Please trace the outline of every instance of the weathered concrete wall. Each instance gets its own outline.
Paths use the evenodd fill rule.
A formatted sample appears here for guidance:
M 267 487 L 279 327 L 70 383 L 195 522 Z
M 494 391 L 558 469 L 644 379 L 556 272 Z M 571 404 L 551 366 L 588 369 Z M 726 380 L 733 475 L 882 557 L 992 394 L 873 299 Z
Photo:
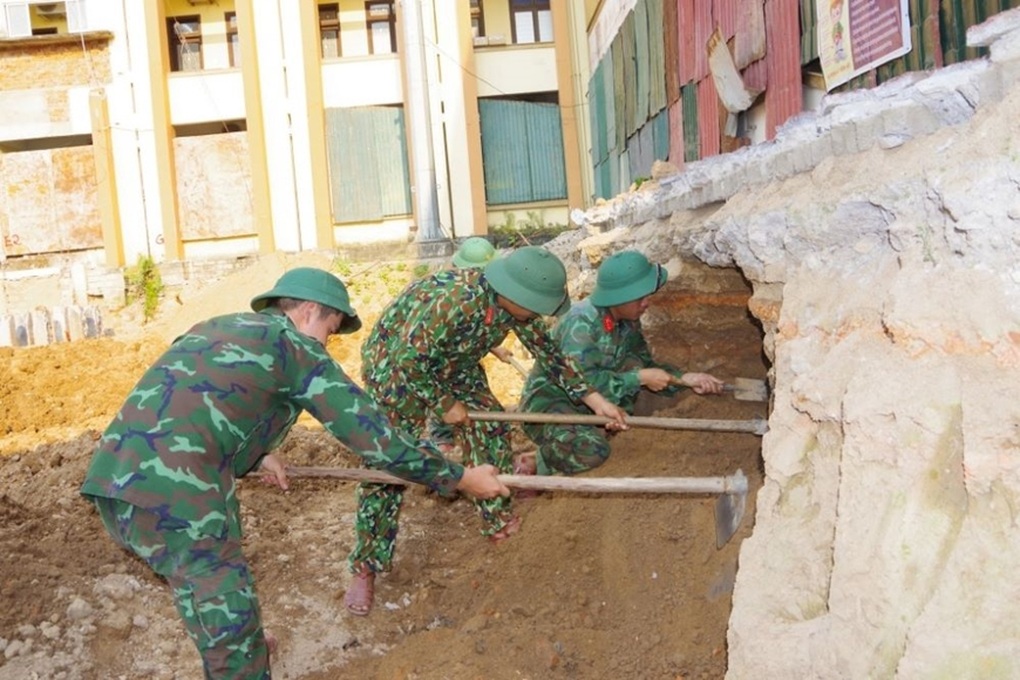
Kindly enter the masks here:
M 689 258 L 740 270 L 755 289 L 748 308 L 762 321 L 775 398 L 763 447 L 766 482 L 757 497 L 754 534 L 742 544 L 729 633 L 729 678 L 1020 678 L 1020 581 L 1015 575 L 1020 559 L 1020 399 L 1020 229 L 1020 20 L 1013 11 L 974 31 L 975 38 L 992 42 L 992 60 L 898 80 L 874 91 L 829 98 L 819 113 L 796 119 L 775 143 L 690 168 L 686 173 L 577 216 L 593 236 L 567 246 L 576 268 L 584 270 L 589 254 L 631 245 L 682 268 Z
M 8 256 L 62 252 L 103 247 L 102 228 L 97 199 L 97 182 L 93 152 L 90 146 L 73 147 L 0 154 L 0 206 L 0 234 L 3 238 L 3 252 Z
M 186 240 L 225 238 L 254 234 L 252 184 L 246 131 L 220 134 L 178 138 L 174 140 L 175 162 L 182 237 Z

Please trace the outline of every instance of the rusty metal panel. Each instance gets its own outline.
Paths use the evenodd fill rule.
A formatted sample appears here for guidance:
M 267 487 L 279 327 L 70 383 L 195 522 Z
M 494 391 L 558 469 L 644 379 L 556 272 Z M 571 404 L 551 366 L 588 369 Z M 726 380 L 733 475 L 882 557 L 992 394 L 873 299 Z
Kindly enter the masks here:
M 803 100 L 799 37 L 800 26 L 797 3 L 786 0 L 767 0 L 766 7 L 768 87 L 765 91 L 766 121 L 766 139 L 774 139 L 776 128 L 803 110 Z
M 652 164 L 655 160 L 654 149 L 653 128 L 651 124 L 646 124 L 634 135 L 629 140 L 627 152 L 630 177 L 635 179 L 649 177 Z
M 668 110 L 664 109 L 649 121 L 648 127 L 652 128 L 653 150 L 653 158 L 659 160 L 668 160 L 670 153 L 670 142 L 669 115 Z
M 662 0 L 662 23 L 665 90 L 665 106 L 671 106 L 679 99 L 681 82 L 680 69 L 680 45 L 677 14 L 677 0 Z
M 7 256 L 47 253 L 103 247 L 101 216 L 99 210 L 94 156 L 91 145 L 0 154 L 0 230 Z
M 752 63 L 742 71 L 741 75 L 745 85 L 748 89 L 761 92 L 766 90 L 768 83 L 768 66 L 766 57 Z
M 649 63 L 649 33 L 648 16 L 646 0 L 638 0 L 632 13 L 633 18 L 634 42 L 634 57 L 636 77 L 629 96 L 634 99 L 634 109 L 631 129 L 635 131 L 639 130 L 647 120 L 649 115 L 651 85 L 650 81 L 651 71 Z
M 684 153 L 683 158 L 687 161 L 697 161 L 700 157 L 700 150 L 697 96 L 697 85 L 692 83 L 684 86 L 681 95 L 683 123 L 682 127 L 684 138 Z
M 695 0 L 694 5 L 693 38 L 694 58 L 693 81 L 699 81 L 709 75 L 709 70 L 707 54 L 707 45 L 710 37 L 714 30 L 714 22 L 712 16 L 712 3 L 708 0 Z
M 700 143 L 700 158 L 706 158 L 720 153 L 720 143 L 721 131 L 719 121 L 720 112 L 721 108 L 713 78 L 708 77 L 701 80 L 697 85 L 697 101 Z
M 254 234 L 253 204 L 250 187 L 252 183 L 248 153 L 248 140 L 246 131 L 220 134 L 175 138 L 174 143 L 175 164 L 181 239 L 187 241 Z
M 668 115 L 669 149 L 668 161 L 682 171 L 685 163 L 685 146 L 683 104 L 682 100 L 679 99 L 668 107 Z
M 738 68 L 742 69 L 765 56 L 766 41 L 763 0 L 739 0 L 739 10 L 733 43 L 733 58 Z
M 637 80 L 637 73 L 635 31 L 635 20 L 634 13 L 630 12 L 626 17 L 621 27 L 618 37 L 621 41 L 623 77 L 623 124 L 624 138 L 622 147 L 626 147 L 626 140 L 637 128 L 635 122 L 636 118 L 637 100 L 633 93 Z
M 729 40 L 735 36 L 738 27 L 739 21 L 738 22 L 740 0 L 714 0 L 714 12 L 715 22 L 718 26 L 725 40 Z
M 649 114 L 651 117 L 664 109 L 667 103 L 665 55 L 665 41 L 663 17 L 663 8 L 664 0 L 647 0 L 648 16 L 649 61 L 650 77 Z
M 627 134 L 626 115 L 626 97 L 623 37 L 619 32 L 612 42 L 613 84 L 612 92 L 613 112 L 613 126 L 614 132 L 612 148 L 618 152 L 625 147 Z
M 695 0 L 677 0 L 677 20 L 679 43 L 679 83 L 682 88 L 695 80 L 696 66 L 695 48 L 693 39 L 695 15 Z
M 606 103 L 604 74 L 607 64 L 607 59 L 603 58 L 596 67 L 589 82 L 587 95 L 591 133 L 591 160 L 593 167 L 602 162 L 608 154 L 606 127 Z

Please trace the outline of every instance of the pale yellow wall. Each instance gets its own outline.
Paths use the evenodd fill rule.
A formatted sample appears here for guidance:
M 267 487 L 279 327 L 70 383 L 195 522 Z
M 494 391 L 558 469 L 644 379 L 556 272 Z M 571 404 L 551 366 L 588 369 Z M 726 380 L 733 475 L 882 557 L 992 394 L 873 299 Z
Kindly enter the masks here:
M 214 4 L 192 6 L 185 0 L 163 0 L 167 17 L 199 15 L 201 24 L 203 70 L 231 68 L 229 58 L 229 47 L 227 43 L 227 26 L 224 13 L 235 12 L 234 2 L 230 0 L 219 0 Z
M 40 16 L 30 8 L 29 14 L 31 22 L 31 26 L 33 30 L 51 28 L 56 28 L 58 33 L 67 33 L 67 26 L 66 15 L 59 15 L 51 17 L 47 16 Z
M 510 20 L 509 4 L 508 0 L 485 0 L 483 4 L 485 31 L 486 36 L 495 36 L 499 35 L 504 36 L 506 40 L 506 44 L 512 44 L 513 37 Z
M 365 56 L 369 54 L 367 27 L 365 13 L 365 3 L 361 0 L 343 0 L 339 3 L 341 38 L 341 57 Z

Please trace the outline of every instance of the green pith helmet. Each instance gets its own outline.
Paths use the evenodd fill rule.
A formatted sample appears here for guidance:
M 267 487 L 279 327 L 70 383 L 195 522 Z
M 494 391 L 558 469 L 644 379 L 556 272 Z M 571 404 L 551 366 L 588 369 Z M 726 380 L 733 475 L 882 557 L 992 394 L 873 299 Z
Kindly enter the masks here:
M 516 250 L 508 256 L 494 260 L 485 267 L 485 278 L 497 293 L 527 310 L 546 316 L 563 314 L 569 306 L 570 301 L 566 290 L 566 272 L 563 264 L 552 252 L 537 246 L 527 246 Z
M 286 271 L 278 280 L 272 289 L 251 299 L 251 308 L 257 312 L 265 308 L 272 299 L 284 297 L 315 302 L 343 312 L 344 318 L 338 333 L 345 334 L 355 332 L 361 327 L 362 323 L 356 312 L 351 305 L 347 289 L 339 278 L 328 272 L 317 268 L 301 267 Z
M 655 292 L 667 282 L 668 272 L 660 265 L 651 263 L 644 255 L 636 251 L 623 251 L 610 256 L 598 268 L 596 287 L 590 297 L 592 304 L 599 307 L 609 307 L 623 304 L 640 299 Z
M 463 242 L 452 258 L 453 266 L 460 268 L 478 268 L 483 267 L 496 257 L 496 251 L 493 245 L 487 240 L 481 237 L 470 237 Z

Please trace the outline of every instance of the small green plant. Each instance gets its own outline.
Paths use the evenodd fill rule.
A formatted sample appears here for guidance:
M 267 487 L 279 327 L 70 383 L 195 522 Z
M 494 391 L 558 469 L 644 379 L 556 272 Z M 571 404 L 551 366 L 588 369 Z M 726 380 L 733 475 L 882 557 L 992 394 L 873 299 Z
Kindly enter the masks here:
M 342 278 L 345 279 L 350 276 L 352 270 L 352 266 L 351 262 L 345 259 L 335 259 L 333 263 L 333 267 L 338 275 Z
M 426 276 L 430 273 L 431 269 L 429 265 L 424 263 L 420 263 L 415 266 L 413 270 L 414 278 L 418 279 L 422 278 Z
M 150 256 L 139 256 L 137 264 L 126 272 L 126 278 L 128 286 L 128 301 L 142 300 L 143 306 L 143 319 L 147 322 L 154 318 L 159 304 L 159 300 L 164 288 L 157 264 Z
M 505 213 L 503 224 L 491 227 L 490 234 L 494 246 L 498 248 L 515 248 L 530 245 L 540 245 L 553 239 L 570 228 L 566 225 L 546 223 L 540 212 L 534 211 L 528 211 L 526 220 L 518 221 L 512 212 Z

